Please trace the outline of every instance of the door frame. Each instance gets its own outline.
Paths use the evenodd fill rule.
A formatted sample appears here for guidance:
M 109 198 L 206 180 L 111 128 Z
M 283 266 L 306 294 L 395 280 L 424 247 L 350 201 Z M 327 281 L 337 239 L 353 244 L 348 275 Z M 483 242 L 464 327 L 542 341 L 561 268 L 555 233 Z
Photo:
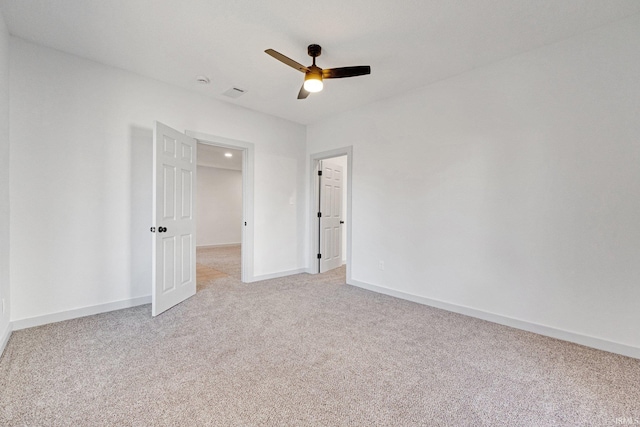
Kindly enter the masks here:
M 347 227 L 346 258 L 346 283 L 351 284 L 352 231 L 352 181 L 353 146 L 348 146 L 322 152 L 310 154 L 310 160 L 309 223 L 309 239 L 310 245 L 308 274 L 318 274 L 318 270 L 319 263 L 317 256 L 319 249 L 319 244 L 317 223 L 318 219 L 317 214 L 320 208 L 319 203 L 318 173 L 320 161 L 347 155 L 347 172 L 346 170 L 347 182 L 346 190 L 347 208 L 345 226 Z
M 254 281 L 253 263 L 254 251 L 254 144 L 252 143 L 194 131 L 187 130 L 185 134 L 195 139 L 199 143 L 237 150 L 243 152 L 242 165 L 242 203 L 243 221 L 246 225 L 242 226 L 241 247 L 241 281 L 245 283 Z

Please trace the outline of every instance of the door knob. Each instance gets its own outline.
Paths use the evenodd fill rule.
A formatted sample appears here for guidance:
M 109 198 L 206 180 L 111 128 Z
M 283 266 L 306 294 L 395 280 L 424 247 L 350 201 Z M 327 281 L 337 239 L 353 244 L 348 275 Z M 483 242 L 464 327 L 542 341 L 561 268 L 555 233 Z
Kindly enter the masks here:
M 166 232 L 167 230 L 167 228 L 165 227 L 159 227 L 158 230 L 159 233 Z
M 340 224 L 344 224 L 344 221 L 340 221 Z

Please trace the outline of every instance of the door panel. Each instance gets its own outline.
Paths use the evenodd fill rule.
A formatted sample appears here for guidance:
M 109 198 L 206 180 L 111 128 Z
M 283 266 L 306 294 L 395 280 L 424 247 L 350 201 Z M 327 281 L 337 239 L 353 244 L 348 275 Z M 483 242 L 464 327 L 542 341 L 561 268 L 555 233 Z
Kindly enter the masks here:
M 154 177 L 153 222 L 155 228 L 152 261 L 153 265 L 152 316 L 157 315 L 195 294 L 196 287 L 195 272 L 195 231 L 194 204 L 196 164 L 196 140 L 185 135 L 160 123 L 156 122 L 154 130 Z
M 192 253 L 191 249 L 192 245 L 192 235 L 189 234 L 181 236 L 182 242 L 181 241 L 182 255 L 181 259 L 182 263 L 181 268 L 182 275 L 181 286 L 187 285 L 193 278 L 191 274 L 192 272 L 191 263 L 195 264 L 195 260 L 192 257 Z
M 175 267 L 173 262 L 171 262 L 175 256 L 175 237 L 170 237 L 168 238 L 162 238 L 162 246 L 163 250 L 162 254 L 163 258 L 162 260 L 163 270 L 162 278 L 163 288 L 163 294 L 171 291 L 175 289 L 175 278 L 174 269 Z
M 193 195 L 192 186 L 194 182 L 193 177 L 193 172 L 188 170 L 182 169 L 182 201 L 181 218 L 187 220 L 192 218 L 193 199 Z
M 170 220 L 175 218 L 175 187 L 176 175 L 174 166 L 163 164 L 163 168 L 162 197 L 164 209 L 162 218 L 165 220 Z

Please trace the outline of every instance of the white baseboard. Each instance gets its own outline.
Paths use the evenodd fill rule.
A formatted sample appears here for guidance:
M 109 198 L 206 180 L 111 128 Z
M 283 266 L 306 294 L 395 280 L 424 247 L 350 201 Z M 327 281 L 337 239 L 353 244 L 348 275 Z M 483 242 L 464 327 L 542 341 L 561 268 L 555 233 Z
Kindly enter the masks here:
M 151 303 L 151 296 L 145 296 L 86 307 L 28 318 L 13 321 L 11 325 L 14 331 L 47 324 L 88 316 L 108 312 L 132 307 Z
M 237 243 L 215 244 L 211 245 L 197 245 L 196 248 L 200 248 L 204 249 L 209 248 L 219 248 L 226 247 L 239 246 L 241 245 L 241 241 Z
M 299 269 L 291 270 L 255 276 L 247 282 L 249 283 L 261 281 L 271 279 L 279 278 L 302 273 L 307 273 L 307 268 L 301 268 Z
M 499 324 L 582 345 L 593 348 L 634 358 L 640 359 L 640 348 L 564 330 L 509 317 L 455 304 L 419 296 L 392 289 L 354 280 L 350 280 L 348 284 L 375 292 L 433 307 L 477 318 Z
M 12 332 L 12 324 L 9 322 L 6 327 L 4 331 L 0 334 L 0 356 L 2 356 Z

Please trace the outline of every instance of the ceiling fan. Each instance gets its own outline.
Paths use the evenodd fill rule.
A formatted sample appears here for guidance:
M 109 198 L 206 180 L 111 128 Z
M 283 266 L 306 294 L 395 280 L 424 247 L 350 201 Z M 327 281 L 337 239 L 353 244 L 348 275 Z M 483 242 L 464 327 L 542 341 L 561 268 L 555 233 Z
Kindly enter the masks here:
M 316 57 L 321 56 L 321 46 L 314 44 L 308 45 L 308 55 L 313 58 L 313 64 L 307 67 L 272 49 L 265 50 L 266 53 L 285 64 L 302 72 L 305 73 L 305 78 L 304 83 L 298 95 L 298 99 L 306 99 L 310 93 L 322 91 L 323 85 L 323 79 L 340 78 L 351 77 L 370 74 L 371 70 L 370 66 L 356 66 L 325 69 L 316 66 Z

